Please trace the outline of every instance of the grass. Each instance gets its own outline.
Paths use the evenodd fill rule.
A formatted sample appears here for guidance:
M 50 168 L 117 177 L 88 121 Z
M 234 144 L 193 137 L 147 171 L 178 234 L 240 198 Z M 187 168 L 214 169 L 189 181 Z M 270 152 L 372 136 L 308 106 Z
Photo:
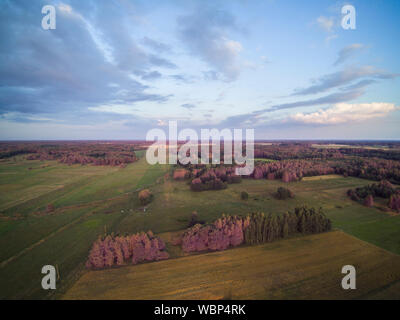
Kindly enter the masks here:
M 123 169 L 117 168 L 82 166 L 67 166 L 52 162 L 54 177 L 49 174 L 48 181 L 65 177 L 66 185 L 56 190 L 50 190 L 4 211 L 0 223 L 0 299 L 10 299 L 29 298 L 40 299 L 48 297 L 50 292 L 42 290 L 40 284 L 42 276 L 40 272 L 42 266 L 47 264 L 58 265 L 61 277 L 57 294 L 69 286 L 81 272 L 89 250 L 94 240 L 106 230 L 110 232 L 117 230 L 120 223 L 129 211 L 121 212 L 131 200 L 136 211 L 138 206 L 136 190 L 147 185 L 153 185 L 159 177 L 163 175 L 166 168 L 158 167 L 151 167 L 143 158 Z M 37 210 L 43 209 L 47 203 L 55 203 L 56 211 L 50 215 L 36 215 Z M 32 162 L 18 164 L 20 171 Z M 2 163 L 3 172 L 8 172 L 3 166 L 8 167 L 9 163 Z M 78 169 L 80 178 L 72 178 Z M 15 212 L 22 212 L 23 215 L 15 217 Z M 42 165 L 35 164 L 37 168 L 41 169 Z M 87 170 L 87 174 L 82 173 L 83 168 Z
M 74 205 L 103 200 L 134 191 L 138 188 L 150 184 L 164 172 L 165 168 L 160 166 L 151 167 L 144 157 L 123 169 L 106 167 L 84 166 L 79 165 L 69 166 L 54 162 L 42 164 L 37 160 L 30 166 L 36 170 L 27 170 L 28 165 L 24 162 L 17 164 L 0 165 L 4 174 L 2 178 L 12 175 L 15 180 L 11 183 L 10 179 L 1 180 L 0 189 L 8 190 L 1 201 L 0 209 L 3 215 L 11 216 L 16 214 L 27 215 L 36 211 L 44 210 L 47 204 L 52 203 L 57 207 Z M 19 199 L 17 203 L 8 199 Z
M 342 178 L 342 176 L 334 174 L 329 174 L 331 175 L 314 176 L 309 177 L 305 177 L 301 180 L 306 181 L 325 180 L 330 179 L 335 179 Z
M 89 217 L 80 223 L 74 225 L 69 228 L 58 233 L 11 262 L 0 269 L 0 299 L 39 299 L 48 297 L 51 292 L 46 291 L 41 288 L 40 282 L 43 275 L 40 272 L 43 266 L 49 264 L 58 266 L 60 272 L 61 280 L 58 284 L 58 293 L 64 285 L 68 285 L 69 279 L 79 272 L 82 267 L 92 242 L 103 232 L 105 224 L 112 230 L 112 225 L 118 217 L 114 215 L 97 214 Z
M 29 246 L 52 233 L 54 231 L 70 223 L 80 217 L 92 208 L 80 208 L 64 211 L 63 213 L 41 217 L 28 217 L 27 219 L 13 220 L 0 220 L 0 247 L 2 248 L 0 252 L 0 261 L 5 260 L 16 254 L 25 248 Z
M 389 298 L 400 297 L 400 292 L 392 289 L 397 287 L 400 280 L 400 257 L 338 231 L 327 233 L 285 240 L 258 246 L 236 248 L 220 252 L 208 253 L 146 264 L 109 269 L 109 270 L 87 272 L 81 278 L 65 295 L 63 299 L 222 299 L 229 293 L 232 299 L 352 299 L 374 297 Z M 341 268 L 347 264 L 355 266 L 357 274 L 357 290 L 343 290 L 340 285 L 342 279 Z

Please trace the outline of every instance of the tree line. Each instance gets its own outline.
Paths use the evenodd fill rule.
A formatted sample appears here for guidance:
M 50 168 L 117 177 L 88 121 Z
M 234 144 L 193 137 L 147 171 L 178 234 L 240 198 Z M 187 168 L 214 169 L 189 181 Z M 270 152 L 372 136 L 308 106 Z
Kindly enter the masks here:
M 281 216 L 277 215 L 258 213 L 252 214 L 245 217 L 231 216 L 224 216 L 213 223 L 204 225 L 198 224 L 186 230 L 182 237 L 182 249 L 186 252 L 225 250 L 230 247 L 234 247 L 244 243 L 253 245 L 262 243 L 271 242 L 278 239 L 282 239 L 294 234 L 311 234 L 325 232 L 331 230 L 331 221 L 326 217 L 321 208 L 318 210 L 305 206 L 295 208 L 294 212 L 288 212 Z

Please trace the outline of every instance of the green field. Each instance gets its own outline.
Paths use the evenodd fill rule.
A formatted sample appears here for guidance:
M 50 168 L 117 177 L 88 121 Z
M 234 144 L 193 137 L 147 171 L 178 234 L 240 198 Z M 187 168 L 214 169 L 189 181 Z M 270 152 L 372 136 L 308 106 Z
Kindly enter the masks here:
M 17 199 L 21 193 L 27 194 L 28 200 L 13 205 L 1 201 L 2 208 L 0 222 L 0 299 L 9 298 L 46 298 L 50 293 L 41 289 L 40 280 L 42 276 L 40 272 L 42 266 L 46 264 L 57 265 L 61 276 L 59 283 L 60 291 L 71 284 L 81 271 L 92 242 L 102 233 L 118 230 L 121 221 L 131 212 L 139 207 L 137 199 L 137 190 L 144 187 L 154 185 L 157 179 L 164 175 L 166 168 L 158 166 L 150 166 L 143 158 L 123 169 L 119 168 L 84 166 L 66 166 L 53 161 L 44 163 L 49 167 L 43 168 L 44 164 L 37 161 L 4 162 L 0 164 L 2 175 L 5 179 L 0 180 L 0 187 L 4 190 L 12 184 L 7 199 Z M 48 203 L 54 203 L 57 209 L 51 214 L 45 214 L 45 208 Z M 63 185 L 56 190 L 45 188 L 58 181 Z M 33 184 L 41 188 L 42 192 L 29 194 Z M 43 174 L 33 174 L 28 178 L 24 176 L 35 170 Z M 14 180 L 9 176 L 16 176 Z
M 74 165 L 70 166 L 51 161 L 25 161 L 22 157 L 0 162 L 0 273 L 0 299 L 15 298 L 37 298 L 60 297 L 84 272 L 84 264 L 92 242 L 104 232 L 136 232 L 146 230 L 161 233 L 185 229 L 192 212 L 197 211 L 200 220 L 213 221 L 224 213 L 233 215 L 260 212 L 280 214 L 303 204 L 322 208 L 333 222 L 333 226 L 358 238 L 400 255 L 400 216 L 386 213 L 377 208 L 367 208 L 348 199 L 346 189 L 362 186 L 372 182 L 356 178 L 334 176 L 327 179 L 307 179 L 287 185 L 279 181 L 243 179 L 242 183 L 229 185 L 228 189 L 217 191 L 191 192 L 186 182 L 179 182 L 163 178 L 171 169 L 167 166 L 150 166 L 142 155 L 140 160 L 123 168 Z M 55 295 L 40 288 L 41 267 L 46 264 L 58 265 L 60 277 Z M 154 195 L 154 200 L 144 211 L 137 198 L 138 189 L 149 187 Z M 283 201 L 275 199 L 273 194 L 279 186 L 288 186 L 295 194 L 295 198 Z M 45 208 L 50 202 L 57 208 L 52 214 L 46 214 Z M 241 191 L 247 191 L 250 195 L 247 201 L 240 200 Z

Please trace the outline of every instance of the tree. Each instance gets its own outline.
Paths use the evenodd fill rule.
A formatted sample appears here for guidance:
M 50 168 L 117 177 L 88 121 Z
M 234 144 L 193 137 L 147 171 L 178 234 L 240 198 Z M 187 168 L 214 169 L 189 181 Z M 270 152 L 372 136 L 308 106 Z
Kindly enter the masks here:
M 305 232 L 306 234 L 306 221 L 305 214 L 302 214 L 300 218 L 299 225 L 299 230 L 298 230 L 299 232 L 304 234 Z
M 260 166 L 256 166 L 258 167 L 255 167 L 253 174 L 253 178 L 256 179 L 262 179 L 264 176 L 262 168 Z
M 283 219 L 282 234 L 282 238 L 287 238 L 289 234 L 289 229 L 288 218 L 288 214 L 285 214 Z
M 86 264 L 87 268 L 90 268 L 99 269 L 104 267 L 104 260 L 103 253 L 102 242 L 99 238 L 98 240 L 94 242 L 90 252 L 89 255 L 88 260 Z
M 393 195 L 390 197 L 388 205 L 389 207 L 390 208 L 398 212 L 400 212 L 400 196 L 398 193 L 397 195 Z
M 374 203 L 374 199 L 372 195 L 371 194 L 367 196 L 364 201 L 364 205 L 368 207 L 373 207 Z
M 290 176 L 288 171 L 284 171 L 282 175 L 282 181 L 286 183 L 289 183 L 290 181 Z
M 267 174 L 267 179 L 270 180 L 274 180 L 275 178 L 275 174 L 271 172 Z

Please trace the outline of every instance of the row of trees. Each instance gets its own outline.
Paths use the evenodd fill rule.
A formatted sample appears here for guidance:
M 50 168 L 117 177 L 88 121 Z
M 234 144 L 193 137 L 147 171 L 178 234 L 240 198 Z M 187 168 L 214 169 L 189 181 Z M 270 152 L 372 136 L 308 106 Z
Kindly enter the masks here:
M 185 231 L 180 242 L 184 252 L 191 252 L 224 250 L 230 247 L 238 246 L 243 243 L 252 244 L 264 243 L 284 238 L 296 233 L 308 234 L 324 232 L 331 230 L 331 222 L 323 213 L 321 208 L 317 210 L 304 206 L 296 208 L 293 212 L 286 213 L 282 216 L 269 215 L 267 216 L 262 213 L 253 214 L 245 217 L 231 216 L 224 216 L 210 224 L 196 224 Z M 86 264 L 87 268 L 99 269 L 123 265 L 130 262 L 134 264 L 146 261 L 154 261 L 168 259 L 170 255 L 165 251 L 165 242 L 150 231 L 146 233 L 142 232 L 133 235 L 121 236 L 108 235 L 98 238 L 93 244 Z M 197 222 L 197 213 L 196 217 L 191 219 Z
M 9 150 L 5 155 L 28 153 L 27 160 L 55 160 L 70 165 L 74 164 L 108 166 L 119 166 L 123 167 L 127 164 L 137 160 L 134 150 L 144 147 L 139 143 L 112 142 L 114 143 L 100 141 L 94 142 L 87 142 L 83 141 L 75 142 L 62 141 L 64 142 L 51 143 L 34 143 L 22 144 L 18 147 L 13 145 L 9 146 Z
M 281 144 L 261 145 L 255 145 L 255 149 L 254 152 L 255 158 L 260 158 L 277 160 L 300 159 L 322 159 L 320 160 L 343 158 L 343 154 L 336 148 L 318 148 L 312 147 L 310 143 L 279 143 Z
M 182 237 L 182 248 L 185 252 L 225 250 L 229 247 L 238 246 L 244 242 L 248 244 L 256 244 L 270 242 L 279 239 L 285 238 L 295 233 L 310 234 L 323 232 L 331 230 L 331 222 L 324 214 L 321 208 L 318 210 L 305 206 L 295 208 L 295 212 L 286 213 L 282 216 L 269 215 L 267 216 L 262 213 L 253 214 L 245 217 L 229 216 L 224 216 L 213 223 L 204 225 L 197 224 L 185 232 Z
M 318 210 L 304 206 L 295 208 L 295 211 L 286 213 L 282 216 L 277 216 L 271 215 L 266 216 L 262 213 L 254 214 L 245 218 L 249 227 L 245 229 L 244 236 L 245 243 L 250 244 L 254 244 L 270 242 L 279 239 L 288 237 L 290 235 L 297 233 L 308 234 L 319 233 L 331 230 L 331 222 L 324 214 L 321 208 Z
M 130 261 L 133 265 L 145 261 L 153 261 L 166 259 L 170 258 L 168 254 L 165 250 L 165 244 L 162 239 L 153 235 L 154 234 L 150 231 L 144 234 L 144 232 L 126 236 L 116 236 L 108 235 L 95 241 L 90 251 L 88 259 L 86 264 L 87 268 L 99 269 L 104 268 L 111 267 L 115 265 L 123 265 Z
M 353 145 L 350 149 L 349 147 L 331 148 L 324 146 L 313 145 L 308 142 L 298 143 L 300 142 L 295 142 L 291 143 L 277 143 L 269 145 L 264 145 L 256 144 L 254 153 L 256 158 L 263 158 L 276 160 L 299 159 L 319 159 L 323 160 L 332 159 L 342 159 L 346 157 L 353 157 L 378 158 L 390 160 L 400 160 L 400 154 L 399 149 L 393 149 L 397 143 L 386 143 L 386 147 L 390 149 L 366 148 L 372 144 L 370 143 L 365 143 L 361 145 Z
M 333 158 L 328 160 L 289 160 L 273 161 L 266 163 L 257 162 L 253 171 L 242 177 L 257 179 L 270 179 L 268 180 L 280 179 L 286 183 L 300 180 L 304 177 L 332 174 L 340 174 L 344 176 L 351 176 L 378 181 L 382 180 L 386 180 L 396 184 L 400 184 L 400 161 L 371 158 L 347 158 L 341 159 Z M 235 175 L 234 172 L 236 167 L 231 165 L 219 165 L 218 167 L 208 169 L 203 165 L 189 165 L 184 169 L 178 169 L 174 174 L 174 179 L 184 179 L 189 178 L 195 181 L 193 184 L 204 184 L 208 181 L 218 179 L 225 183 L 231 183 L 240 182 L 241 177 Z M 214 184 L 210 184 L 208 187 L 200 186 L 193 186 L 194 190 L 208 190 L 214 188 Z M 218 181 L 215 185 L 216 188 L 225 188 Z

